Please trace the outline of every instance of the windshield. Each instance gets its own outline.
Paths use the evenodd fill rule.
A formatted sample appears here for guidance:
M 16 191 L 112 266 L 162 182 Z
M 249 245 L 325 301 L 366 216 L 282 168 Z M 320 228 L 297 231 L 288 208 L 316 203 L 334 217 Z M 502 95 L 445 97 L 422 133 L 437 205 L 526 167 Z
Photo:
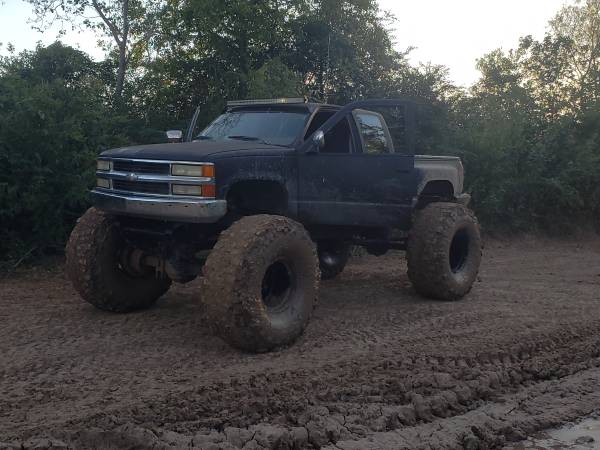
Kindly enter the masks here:
M 308 115 L 308 111 L 284 111 L 270 110 L 268 111 L 232 111 L 221 115 L 199 135 L 197 139 L 214 139 L 218 140 L 229 139 L 236 139 L 254 141 L 259 141 L 263 143 L 278 145 L 291 145 L 297 137 L 301 135 Z

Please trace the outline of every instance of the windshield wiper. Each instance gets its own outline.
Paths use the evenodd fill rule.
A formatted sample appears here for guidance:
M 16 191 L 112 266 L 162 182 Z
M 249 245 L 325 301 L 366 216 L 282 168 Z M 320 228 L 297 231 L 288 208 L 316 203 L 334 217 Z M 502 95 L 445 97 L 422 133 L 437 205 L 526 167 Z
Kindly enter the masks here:
M 272 143 L 266 141 L 260 138 L 252 136 L 237 135 L 233 135 L 231 136 L 227 136 L 228 139 L 234 139 L 247 141 L 260 142 L 261 144 L 270 145 L 281 147 L 289 147 L 288 145 Z
M 263 143 L 265 142 L 260 139 L 260 138 L 252 136 L 238 135 L 231 135 L 226 137 L 229 139 L 232 139 L 250 141 L 259 141 Z
M 203 135 L 199 135 L 194 138 L 196 140 L 211 140 L 214 139 L 210 136 Z

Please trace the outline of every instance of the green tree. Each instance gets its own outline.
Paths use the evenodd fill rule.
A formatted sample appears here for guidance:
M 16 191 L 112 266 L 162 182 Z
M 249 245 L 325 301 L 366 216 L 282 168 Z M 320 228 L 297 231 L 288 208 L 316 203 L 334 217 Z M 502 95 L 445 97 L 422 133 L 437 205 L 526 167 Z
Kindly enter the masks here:
M 541 42 L 528 37 L 522 39 L 518 48 L 510 52 L 494 51 L 477 62 L 482 75 L 467 95 L 458 101 L 455 108 L 454 147 L 466 163 L 468 187 L 473 191 L 474 203 L 484 222 L 516 229 L 536 228 L 565 231 L 578 223 L 593 223 L 599 221 L 598 207 L 591 199 L 598 199 L 600 146 L 597 133 L 591 132 L 598 116 L 597 92 L 593 93 L 595 78 L 584 74 L 596 71 L 590 63 L 589 45 L 576 35 L 593 19 L 588 15 L 571 14 L 570 27 L 563 27 L 559 34 L 556 22 Z M 574 61 L 584 61 L 578 55 L 588 54 L 586 72 L 573 68 Z M 579 4 L 572 9 L 562 10 L 557 17 L 564 19 L 565 11 L 589 11 Z
M 305 94 L 314 99 L 342 103 L 359 98 L 400 91 L 399 86 L 412 82 L 418 71 L 410 71 L 404 54 L 394 51 L 387 27 L 389 18 L 382 14 L 374 0 L 270 0 L 252 1 L 180 0 L 172 3 L 161 18 L 160 35 L 156 41 L 157 57 L 143 67 L 143 76 L 135 81 L 136 103 L 131 106 L 150 123 L 182 123 L 200 103 L 202 107 L 201 121 L 205 122 L 221 110 L 226 99 L 242 99 L 273 91 L 290 95 Z M 264 76 L 270 77 L 269 85 L 259 89 L 257 85 Z M 290 75 L 290 87 L 284 83 L 277 87 L 272 82 L 281 82 Z
M 50 46 L 3 59 L 0 63 L 0 224 L 0 254 L 4 255 L 20 251 L 22 246 L 42 248 L 47 245 L 61 245 L 75 220 L 87 206 L 87 190 L 94 184 L 95 158 L 99 150 L 127 142 L 114 131 L 120 127 L 120 118 L 111 115 L 103 100 L 105 88 L 101 65 L 94 63 L 83 53 L 58 43 Z
M 570 43 L 566 69 L 564 75 L 574 87 L 573 98 L 582 108 L 591 103 L 596 105 L 600 99 L 600 0 L 577 0 L 575 4 L 563 7 L 550 23 L 551 32 L 556 38 L 565 40 Z
M 114 88 L 114 96 L 117 100 L 121 99 L 128 66 L 135 60 L 151 49 L 150 44 L 151 38 L 155 36 L 158 18 L 166 6 L 166 0 L 25 0 L 33 6 L 37 24 L 39 29 L 44 30 L 48 25 L 57 21 L 70 23 L 74 27 L 81 25 L 100 32 L 104 39 L 107 49 L 116 48 L 117 64 L 117 70 Z
M 215 0 L 172 0 L 160 18 L 160 33 L 154 42 L 156 57 L 143 65 L 143 76 L 133 80 L 131 93 L 136 99 L 128 107 L 147 123 L 160 127 L 171 126 L 184 127 L 196 107 L 202 105 L 201 123 L 205 123 L 221 111 L 227 99 L 248 98 L 251 83 L 257 84 L 260 70 L 277 60 L 291 40 L 287 17 L 294 12 L 294 1 L 272 0 L 253 1 L 237 0 L 224 2 Z
M 297 14 L 289 19 L 293 38 L 292 48 L 282 57 L 286 64 L 302 74 L 305 86 L 313 97 L 322 101 L 345 103 L 350 100 L 365 97 L 376 91 L 398 70 L 408 66 L 403 54 L 394 50 L 388 26 L 393 19 L 382 12 L 375 0 L 315 0 L 302 2 L 296 6 Z
M 520 71 L 523 81 L 532 92 L 541 109 L 549 120 L 559 119 L 565 115 L 578 115 L 591 105 L 597 104 L 600 97 L 600 0 L 580 1 L 562 8 L 550 23 L 549 31 L 542 41 L 538 41 L 529 36 L 522 39 L 516 53 L 519 59 Z
M 279 57 L 268 61 L 261 68 L 251 71 L 249 76 L 248 91 L 249 98 L 273 98 L 295 96 L 304 94 L 300 76 L 284 64 Z

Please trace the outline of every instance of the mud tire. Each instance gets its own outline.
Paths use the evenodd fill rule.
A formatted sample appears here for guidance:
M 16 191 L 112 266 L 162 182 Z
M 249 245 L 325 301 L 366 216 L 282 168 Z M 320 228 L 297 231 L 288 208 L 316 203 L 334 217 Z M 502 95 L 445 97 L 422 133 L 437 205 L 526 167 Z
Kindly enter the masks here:
M 214 332 L 232 346 L 249 352 L 265 352 L 291 343 L 301 335 L 308 323 L 317 301 L 320 276 L 316 246 L 302 225 L 284 217 L 268 215 L 257 215 L 242 218 L 221 234 L 204 267 L 204 295 L 207 320 L 214 328 Z M 275 270 L 276 276 L 272 277 L 270 272 Z
M 407 250 L 408 276 L 417 292 L 423 296 L 435 299 L 452 301 L 460 299 L 470 291 L 477 277 L 482 255 L 482 245 L 478 222 L 472 211 L 460 204 L 440 202 L 430 204 L 415 213 L 412 228 L 409 234 Z
M 347 243 L 336 241 L 322 241 L 318 243 L 317 248 L 319 260 L 319 265 L 321 273 L 321 280 L 327 280 L 332 279 L 338 276 L 344 269 L 349 259 L 351 247 Z
M 153 272 L 143 276 L 134 276 L 121 269 L 118 256 L 124 242 L 114 218 L 92 207 L 80 219 L 72 232 L 66 248 L 66 272 L 76 290 L 84 300 L 102 310 L 123 313 L 150 307 L 161 296 L 169 289 L 171 283 L 170 279 L 156 279 Z

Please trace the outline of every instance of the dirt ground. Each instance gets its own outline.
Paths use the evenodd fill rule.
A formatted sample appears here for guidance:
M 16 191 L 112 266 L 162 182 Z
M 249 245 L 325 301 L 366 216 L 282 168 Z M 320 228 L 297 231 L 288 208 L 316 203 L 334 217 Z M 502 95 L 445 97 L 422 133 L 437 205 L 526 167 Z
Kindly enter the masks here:
M 402 253 L 355 259 L 339 279 L 322 283 L 320 304 L 305 335 L 292 347 L 268 354 L 253 355 L 240 353 L 208 334 L 202 319 L 202 293 L 197 282 L 175 287 L 151 310 L 127 315 L 104 314 L 79 300 L 61 270 L 29 270 L 0 281 L 0 448 L 61 448 L 220 448 L 437 449 L 511 448 L 530 434 L 600 412 L 600 240 L 572 242 L 521 240 L 514 242 L 488 241 L 480 279 L 467 299 L 453 303 L 429 301 L 416 295 L 407 280 Z

